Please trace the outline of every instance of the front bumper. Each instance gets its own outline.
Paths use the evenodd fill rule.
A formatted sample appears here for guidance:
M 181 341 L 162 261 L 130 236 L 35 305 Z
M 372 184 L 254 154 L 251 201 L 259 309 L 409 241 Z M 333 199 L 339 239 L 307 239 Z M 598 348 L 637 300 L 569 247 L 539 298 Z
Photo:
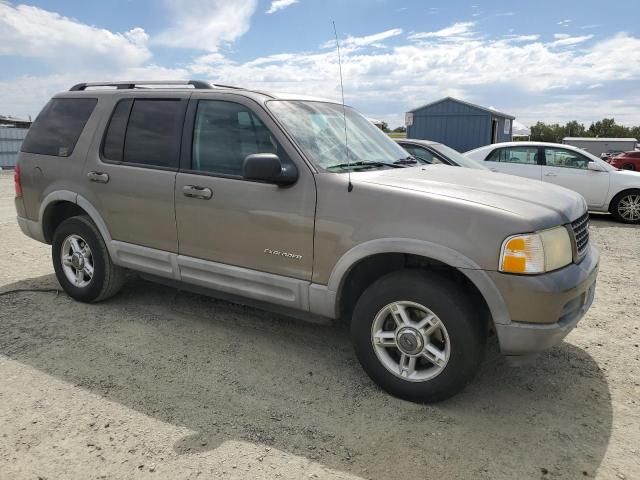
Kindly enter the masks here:
M 502 353 L 506 355 L 525 355 L 537 353 L 558 344 L 577 324 L 589 309 L 594 299 L 599 262 L 599 252 L 594 246 L 590 246 L 589 251 L 581 263 L 571 265 L 555 272 L 528 277 L 491 272 L 490 275 L 501 292 L 512 320 L 510 324 L 495 324 L 496 330 Z

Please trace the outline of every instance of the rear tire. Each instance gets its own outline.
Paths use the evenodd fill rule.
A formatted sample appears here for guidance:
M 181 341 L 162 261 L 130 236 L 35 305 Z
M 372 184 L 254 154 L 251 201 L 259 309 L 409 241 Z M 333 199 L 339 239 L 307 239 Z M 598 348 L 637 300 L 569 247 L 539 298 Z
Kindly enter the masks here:
M 635 165 L 630 163 L 629 163 L 622 165 L 621 169 L 622 168 L 624 170 L 628 170 L 635 171 L 636 169 Z
M 421 271 L 405 270 L 386 275 L 369 286 L 358 300 L 353 313 L 351 328 L 351 334 L 356 354 L 362 366 L 373 381 L 390 394 L 408 400 L 418 402 L 433 402 L 445 399 L 460 391 L 476 373 L 483 357 L 486 334 L 482 319 L 460 286 L 447 278 Z
M 640 189 L 634 189 L 622 192 L 615 196 L 610 205 L 610 212 L 614 217 L 618 221 L 629 224 L 640 224 Z
M 125 279 L 125 269 L 116 265 L 112 262 L 104 241 L 98 229 L 88 216 L 83 215 L 69 218 L 63 221 L 54 232 L 52 244 L 52 254 L 54 267 L 57 278 L 64 291 L 74 299 L 84 302 L 98 302 L 109 298 L 117 293 L 123 286 Z

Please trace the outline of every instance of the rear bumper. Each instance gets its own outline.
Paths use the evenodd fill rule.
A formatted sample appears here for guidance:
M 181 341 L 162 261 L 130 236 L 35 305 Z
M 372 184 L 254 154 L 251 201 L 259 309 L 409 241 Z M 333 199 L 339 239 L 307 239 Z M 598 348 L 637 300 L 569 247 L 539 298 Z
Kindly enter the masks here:
M 588 311 L 594 299 L 599 260 L 599 252 L 592 245 L 587 255 L 580 264 L 569 266 L 559 271 L 533 277 L 514 276 L 494 273 L 499 276 L 496 284 L 505 298 L 512 319 L 512 323 L 495 325 L 502 353 L 506 355 L 529 355 L 545 350 L 559 343 L 572 330 Z
M 17 222 L 22 232 L 26 235 L 38 241 L 43 243 L 47 243 L 45 239 L 43 234 L 42 229 L 39 223 L 17 215 Z

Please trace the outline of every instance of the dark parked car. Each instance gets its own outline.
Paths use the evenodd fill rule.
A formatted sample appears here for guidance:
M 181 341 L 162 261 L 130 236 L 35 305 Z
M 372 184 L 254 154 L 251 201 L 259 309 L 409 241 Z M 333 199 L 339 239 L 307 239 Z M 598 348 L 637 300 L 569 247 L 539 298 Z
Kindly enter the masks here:
M 620 169 L 636 171 L 640 171 L 640 151 L 630 151 L 624 152 L 616 156 L 609 157 L 608 162 L 613 166 Z
M 395 141 L 417 160 L 424 163 L 431 164 L 444 164 L 469 168 L 486 170 L 488 168 L 476 160 L 468 158 L 452 148 L 440 143 L 426 140 L 406 139 L 399 139 Z

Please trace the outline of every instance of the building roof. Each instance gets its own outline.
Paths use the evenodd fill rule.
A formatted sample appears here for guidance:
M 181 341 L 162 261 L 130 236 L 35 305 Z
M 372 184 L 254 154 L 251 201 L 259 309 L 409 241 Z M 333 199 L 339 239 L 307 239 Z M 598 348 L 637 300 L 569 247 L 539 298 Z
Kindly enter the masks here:
M 29 120 L 21 119 L 10 116 L 0 115 L 0 122 L 10 122 L 27 123 L 31 123 L 31 121 Z
M 421 106 L 413 109 L 409 111 L 409 113 L 418 111 L 422 109 L 442 102 L 447 100 L 451 100 L 458 103 L 490 113 L 495 115 L 513 120 L 516 118 L 511 115 L 503 113 L 494 109 L 477 105 L 469 102 L 464 101 L 448 96 L 441 99 Z
M 594 137 L 565 137 L 562 141 L 584 141 L 588 142 L 603 141 L 607 141 L 611 142 L 615 141 L 638 142 L 637 138 L 616 138 Z

